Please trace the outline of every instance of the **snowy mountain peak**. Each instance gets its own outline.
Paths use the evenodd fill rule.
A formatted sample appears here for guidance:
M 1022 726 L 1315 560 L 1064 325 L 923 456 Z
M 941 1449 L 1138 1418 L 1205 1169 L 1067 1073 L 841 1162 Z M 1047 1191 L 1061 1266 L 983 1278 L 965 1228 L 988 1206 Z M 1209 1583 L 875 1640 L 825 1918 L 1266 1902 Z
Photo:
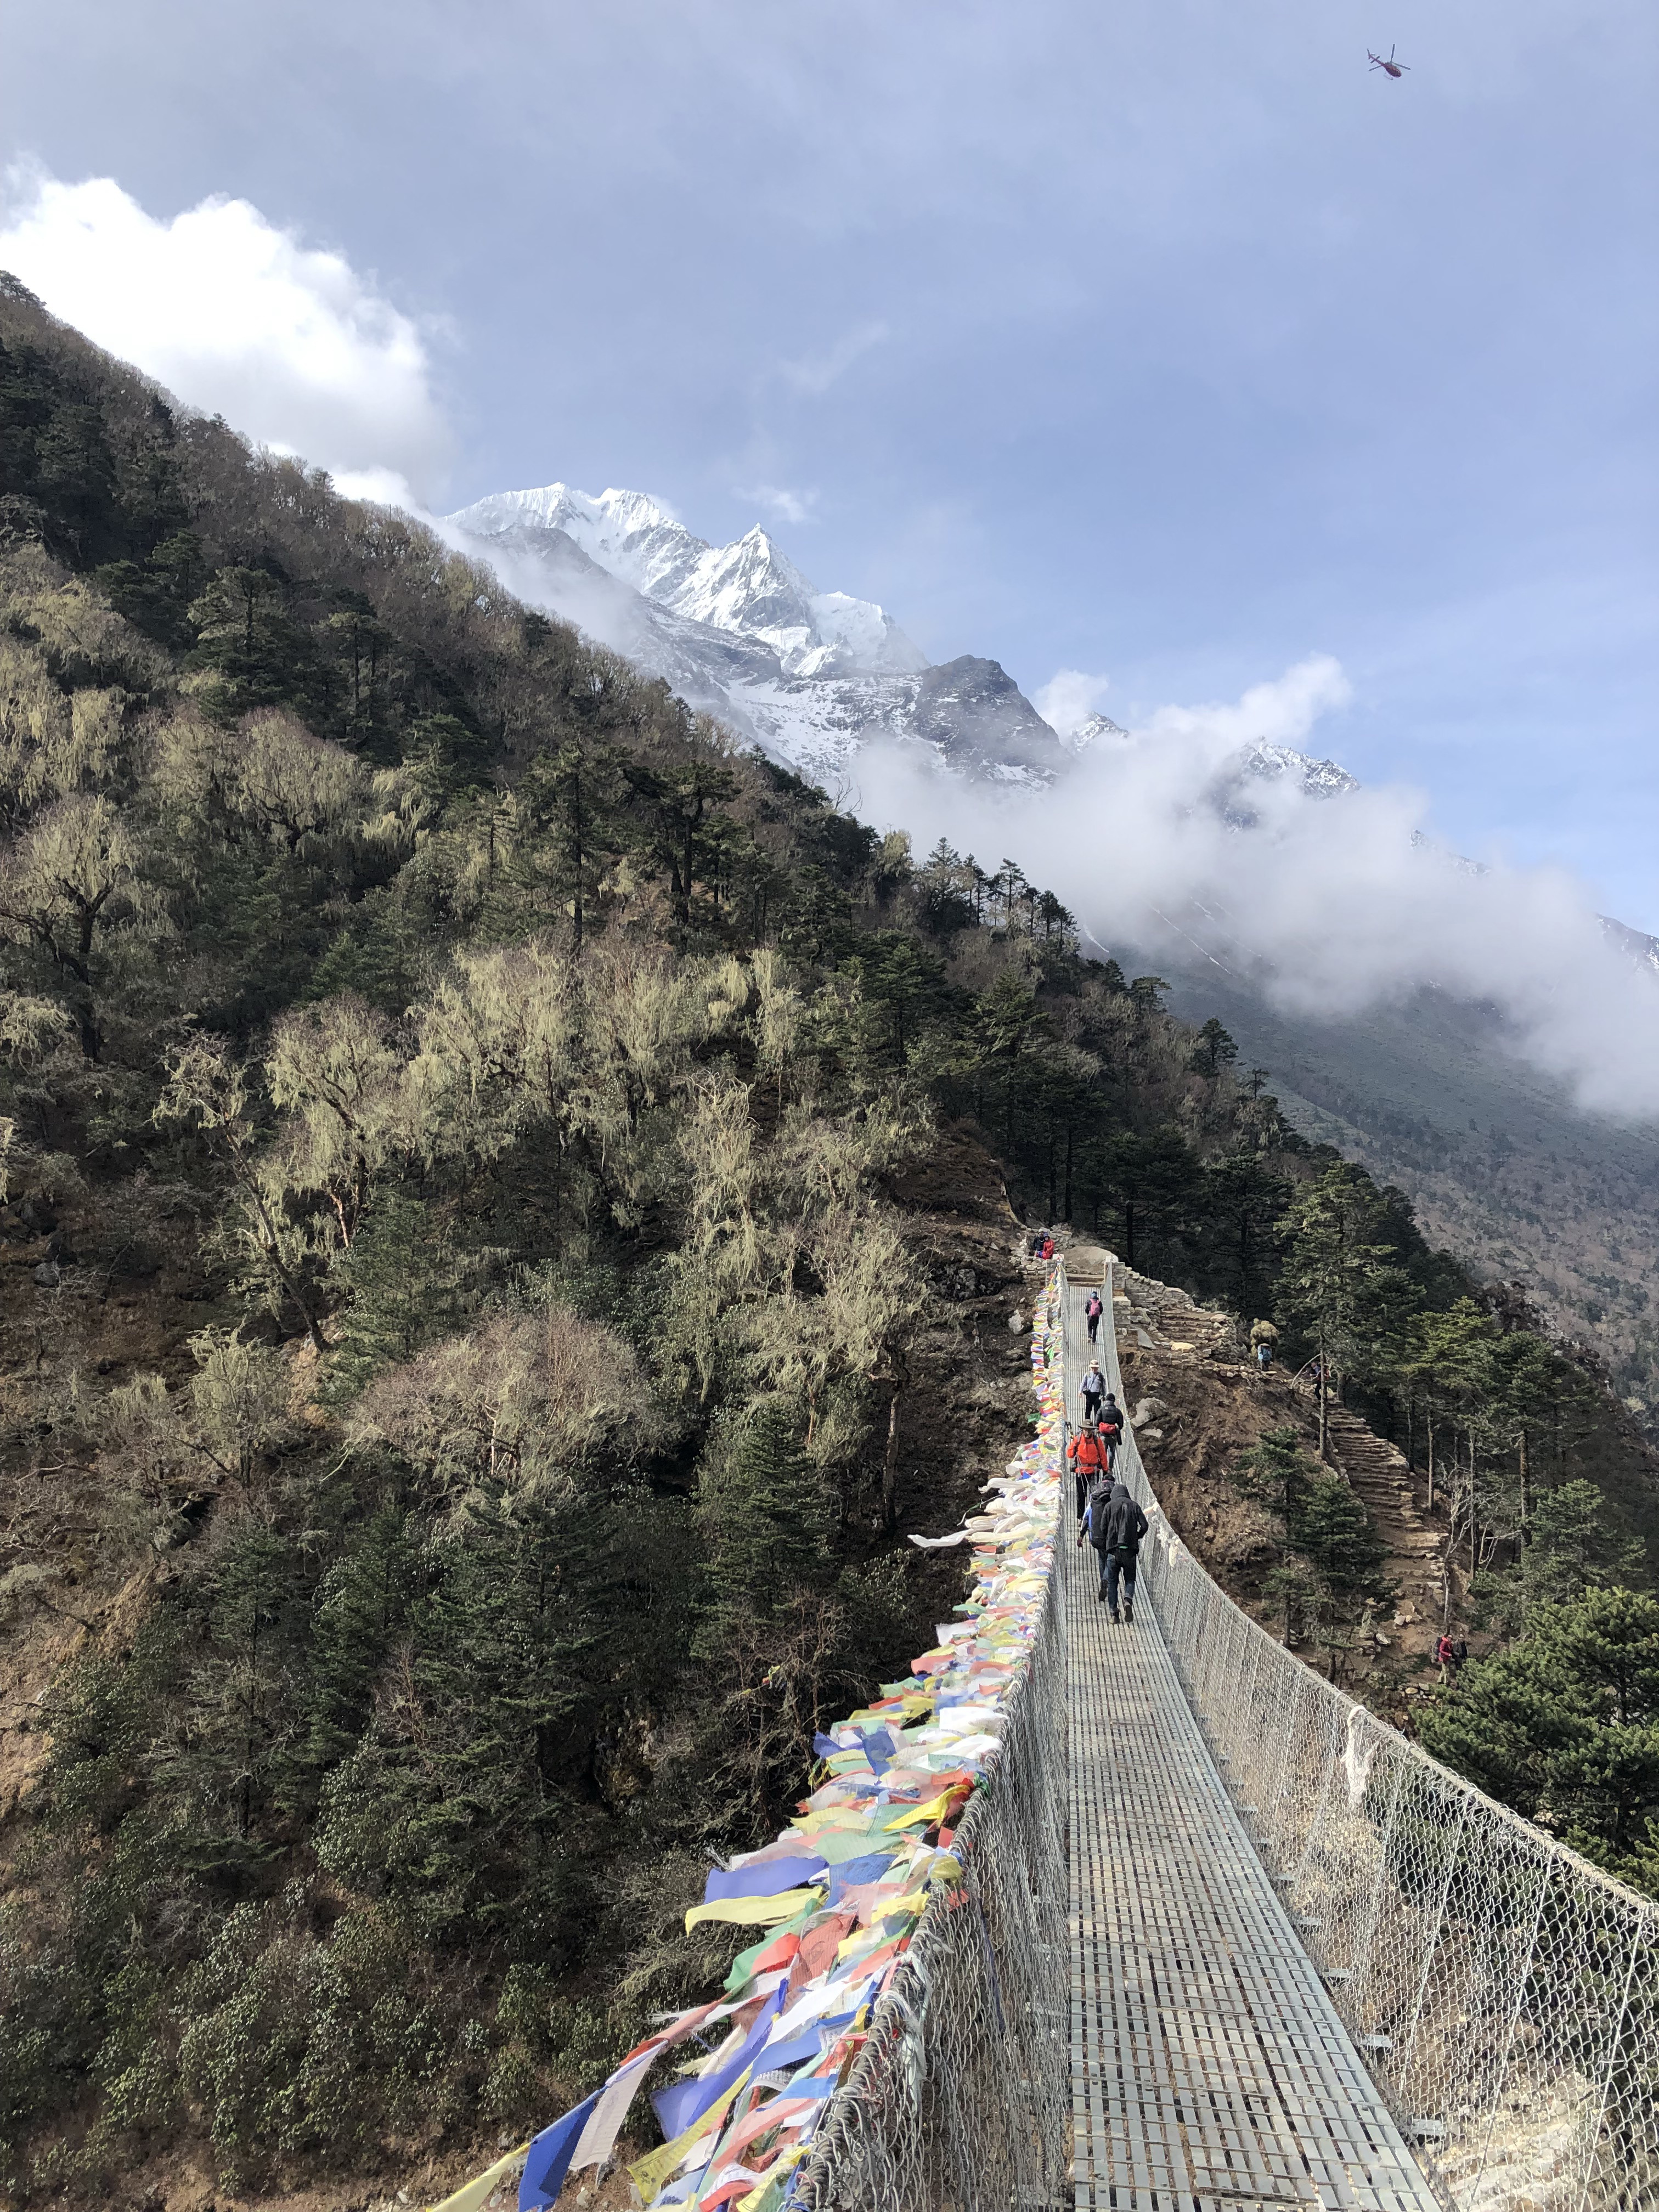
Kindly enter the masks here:
M 511 591 L 569 620 L 671 684 L 689 702 L 790 766 L 834 782 L 856 752 L 875 739 L 921 744 L 954 772 L 975 780 L 1037 787 L 1052 784 L 1082 757 L 1106 770 L 1138 740 L 1109 717 L 1095 712 L 1063 736 L 1044 720 L 997 661 L 966 655 L 933 667 L 878 605 L 840 592 L 820 592 L 760 525 L 720 547 L 695 536 L 660 500 L 614 486 L 596 496 L 560 483 L 490 495 L 445 520 L 450 541 L 494 567 Z M 1263 741 L 1238 753 L 1211 794 L 1224 818 L 1241 828 L 1254 823 L 1263 781 L 1323 799 L 1354 787 L 1339 765 Z
M 1097 712 L 1091 714 L 1068 734 L 1061 732 L 1061 742 L 1073 751 L 1082 753 L 1102 738 L 1128 739 L 1131 733 L 1121 726 L 1103 714 Z
M 758 525 L 732 544 L 714 548 L 683 526 L 665 506 L 641 493 L 613 488 L 595 497 L 562 483 L 537 489 L 493 495 L 447 519 L 449 527 L 466 538 L 520 553 L 554 552 L 547 541 L 556 532 L 617 580 L 684 619 L 761 642 L 773 650 L 786 677 L 915 673 L 928 663 L 879 605 L 837 592 L 820 593 Z
M 1288 775 L 1309 798 L 1326 799 L 1360 788 L 1357 779 L 1335 762 L 1310 756 L 1297 750 L 1259 738 L 1248 753 L 1245 764 L 1251 773 L 1268 781 Z

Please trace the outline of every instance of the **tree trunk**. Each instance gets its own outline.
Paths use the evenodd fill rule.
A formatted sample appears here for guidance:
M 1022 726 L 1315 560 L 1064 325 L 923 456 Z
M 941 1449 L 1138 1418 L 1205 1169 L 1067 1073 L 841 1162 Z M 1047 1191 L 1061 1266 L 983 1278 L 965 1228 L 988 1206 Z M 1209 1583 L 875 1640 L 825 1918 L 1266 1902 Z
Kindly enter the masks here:
M 1427 1505 L 1431 1512 L 1435 1503 L 1435 1460 L 1434 1456 L 1435 1427 L 1431 1408 L 1425 1409 L 1427 1478 L 1428 1488 Z

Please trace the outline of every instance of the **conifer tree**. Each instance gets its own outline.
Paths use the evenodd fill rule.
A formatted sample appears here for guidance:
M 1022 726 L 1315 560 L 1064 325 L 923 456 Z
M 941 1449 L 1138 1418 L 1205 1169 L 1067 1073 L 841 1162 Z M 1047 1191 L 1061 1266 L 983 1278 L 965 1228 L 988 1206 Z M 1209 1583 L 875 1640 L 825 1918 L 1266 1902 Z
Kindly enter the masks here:
M 1650 1822 L 1659 1813 L 1659 1599 L 1623 1589 L 1592 1589 L 1571 1604 L 1538 1606 L 1530 1617 L 1525 1638 L 1510 1650 L 1471 1663 L 1422 1717 L 1419 1732 L 1429 1751 L 1531 1819 L 1545 1820 L 1573 1847 L 1617 1873 L 1638 1874 L 1641 1854 L 1651 1850 Z
M 1394 1261 L 1393 1248 L 1384 1238 L 1388 1213 L 1383 1201 L 1363 1169 L 1339 1162 L 1299 1194 L 1289 1212 L 1290 1239 L 1279 1291 L 1282 1307 L 1312 1345 L 1318 1365 L 1319 1456 L 1328 1457 L 1328 1402 L 1334 1374 L 1365 1373 L 1389 1326 L 1391 1315 L 1408 1295 L 1408 1286 Z
M 697 1642 L 704 1656 L 718 1658 L 725 1638 L 738 1622 L 765 1622 L 783 1612 L 799 1591 L 819 1585 L 825 1571 L 830 1512 L 819 1475 L 802 1448 L 799 1425 L 789 1407 L 775 1400 L 763 1402 L 751 1413 L 735 1437 L 723 1443 L 702 1488 L 697 1515 L 709 1547 L 709 1608 Z

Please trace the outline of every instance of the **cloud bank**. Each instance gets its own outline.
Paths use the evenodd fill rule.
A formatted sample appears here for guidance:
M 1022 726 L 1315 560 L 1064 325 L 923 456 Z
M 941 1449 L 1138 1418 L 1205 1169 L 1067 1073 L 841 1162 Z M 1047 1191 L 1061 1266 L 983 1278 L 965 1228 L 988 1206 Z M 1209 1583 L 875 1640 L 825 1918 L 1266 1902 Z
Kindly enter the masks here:
M 1519 1053 L 1568 1084 L 1583 1107 L 1635 1119 L 1659 1119 L 1659 979 L 1609 940 L 1583 886 L 1560 869 L 1493 865 L 1477 871 L 1429 841 L 1424 795 L 1401 787 L 1362 788 L 1323 799 L 1307 796 L 1291 774 L 1266 780 L 1245 772 L 1243 757 L 1258 740 L 1301 748 L 1321 714 L 1346 700 L 1349 687 L 1335 661 L 1308 659 L 1231 703 L 1161 708 L 1126 738 L 1103 738 L 1046 793 L 975 787 L 937 770 L 914 749 L 890 746 L 860 757 L 857 806 L 879 826 L 908 828 L 920 850 L 940 836 L 985 860 L 1012 854 L 1033 880 L 1058 893 L 1102 948 L 1127 947 L 1191 968 L 1211 957 L 1256 982 L 1279 1007 L 1313 1016 L 1352 1016 L 1428 985 L 1499 1008 Z
M 161 383 L 189 406 L 222 416 L 254 441 L 325 467 L 347 495 L 406 505 L 431 502 L 440 495 L 452 441 L 434 390 L 425 336 L 339 253 L 305 246 L 246 201 L 212 198 L 167 221 L 155 219 L 109 177 L 69 185 L 35 169 L 9 175 L 0 228 L 0 262 L 37 293 L 54 313 Z
M 1103 711 L 1105 697 L 1110 687 L 1110 678 L 1063 667 L 1034 693 L 1033 702 L 1038 713 L 1062 738 L 1068 738 L 1094 714 Z

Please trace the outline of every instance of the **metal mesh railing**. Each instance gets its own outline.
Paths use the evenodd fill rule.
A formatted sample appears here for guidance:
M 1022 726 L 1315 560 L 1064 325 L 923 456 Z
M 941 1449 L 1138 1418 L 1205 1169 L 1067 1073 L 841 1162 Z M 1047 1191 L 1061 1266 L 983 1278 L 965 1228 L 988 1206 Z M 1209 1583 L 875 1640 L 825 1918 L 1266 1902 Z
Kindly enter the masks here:
M 1161 1515 L 1131 1436 L 1118 1468 L 1152 1521 L 1141 1583 L 1227 1787 L 1352 2036 L 1443 2202 L 1462 2212 L 1639 2212 L 1659 2208 L 1659 1905 L 1615 1881 L 1457 1778 L 1296 1659 L 1221 1591 Z M 1109 1379 L 1121 1387 L 1109 1332 Z
M 1011 1696 L 1001 1754 L 969 1803 L 953 1843 L 964 1870 L 960 1883 L 932 1900 L 892 1982 L 873 2011 L 866 2042 L 820 2128 L 791 2199 L 814 2212 L 997 2212 L 1058 2205 L 1063 2193 L 1071 2108 L 1066 1859 L 1065 1659 L 1057 1577 L 1051 1577 L 1040 1625 L 1021 1680 Z

